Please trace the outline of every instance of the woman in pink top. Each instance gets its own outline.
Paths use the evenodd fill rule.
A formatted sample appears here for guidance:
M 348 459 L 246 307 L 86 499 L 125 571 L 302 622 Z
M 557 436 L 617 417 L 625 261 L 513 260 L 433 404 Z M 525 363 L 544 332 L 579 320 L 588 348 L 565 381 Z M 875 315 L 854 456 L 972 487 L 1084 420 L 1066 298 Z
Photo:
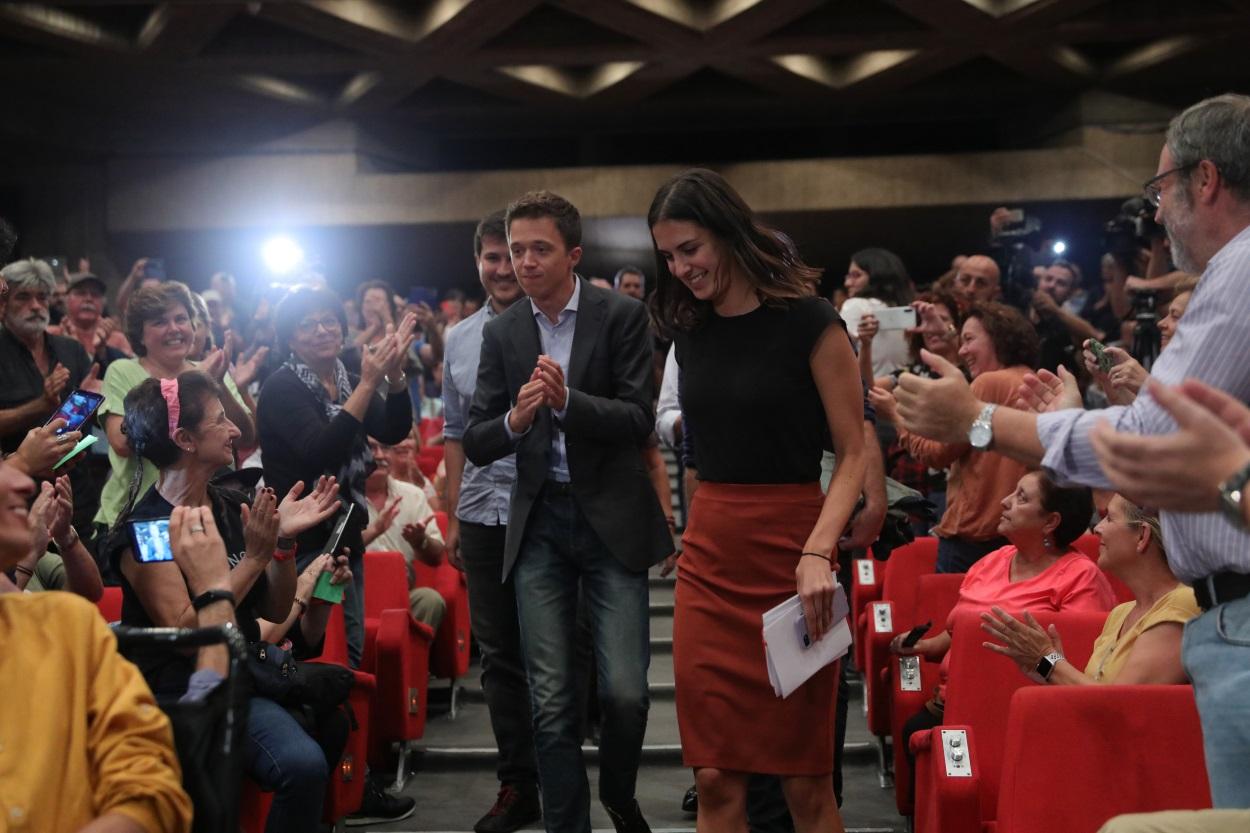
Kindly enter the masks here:
M 1116 602 L 1110 585 L 1094 561 L 1070 546 L 1087 528 L 1094 514 L 1091 492 L 1085 487 L 1070 489 L 1058 487 L 1040 472 L 1028 472 L 1020 478 L 1015 491 L 1003 500 L 998 532 L 1011 543 L 986 555 L 969 569 L 961 585 L 959 598 L 943 631 L 908 648 L 901 646 L 905 631 L 892 640 L 891 651 L 900 654 L 918 654 L 932 661 L 942 661 L 941 683 L 936 696 L 905 724 L 903 735 L 905 745 L 912 732 L 940 725 L 944 708 L 947 653 L 951 642 L 950 629 L 958 612 L 969 611 L 985 612 L 996 606 L 1011 611 L 1109 611 Z

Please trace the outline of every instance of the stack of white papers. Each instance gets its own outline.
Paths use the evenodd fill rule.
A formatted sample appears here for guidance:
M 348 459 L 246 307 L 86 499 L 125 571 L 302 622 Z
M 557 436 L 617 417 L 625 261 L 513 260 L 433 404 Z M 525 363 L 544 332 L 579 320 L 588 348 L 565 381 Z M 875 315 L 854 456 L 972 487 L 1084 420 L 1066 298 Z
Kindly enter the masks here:
M 796 595 L 763 614 L 763 635 L 769 678 L 777 696 L 785 698 L 821 669 L 845 655 L 852 642 L 852 633 L 847 620 L 849 609 L 844 589 L 837 584 L 834 599 L 834 626 L 817 641 L 813 642 L 805 638 L 807 632 L 803 622 L 801 601 Z

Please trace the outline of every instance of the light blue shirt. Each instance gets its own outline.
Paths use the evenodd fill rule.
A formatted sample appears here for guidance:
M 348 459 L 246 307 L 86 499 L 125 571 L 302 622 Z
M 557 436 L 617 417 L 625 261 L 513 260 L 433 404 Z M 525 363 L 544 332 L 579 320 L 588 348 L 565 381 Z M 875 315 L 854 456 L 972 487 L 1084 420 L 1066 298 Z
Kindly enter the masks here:
M 553 324 L 531 299 L 529 302 L 539 330 L 542 353 L 550 358 L 560 366 L 566 381 L 566 409 L 568 391 L 567 382 L 581 287 L 581 279 L 574 274 L 574 290 L 569 300 L 559 314 L 557 322 Z M 548 478 L 561 482 L 570 482 L 565 435 L 560 427 L 566 410 L 552 411 L 553 423 Z M 504 426 L 509 436 L 514 439 L 524 435 L 514 433 L 508 425 L 508 420 L 505 416 Z
M 448 330 L 444 347 L 444 438 L 451 440 L 462 440 L 476 386 L 484 325 L 496 315 L 488 299 L 480 310 Z M 502 526 L 508 523 L 511 491 L 516 478 L 515 455 L 510 455 L 481 468 L 465 460 L 458 503 L 454 510 L 456 517 L 461 521 L 488 526 Z
M 1152 367 L 1150 378 L 1171 386 L 1193 377 L 1226 392 L 1243 402 L 1250 402 L 1250 290 L 1250 228 L 1244 229 L 1211 258 L 1173 337 Z M 1099 420 L 1107 420 L 1117 431 L 1151 435 L 1169 434 L 1177 429 L 1173 419 L 1144 388 L 1130 406 L 1091 411 L 1067 410 L 1039 415 L 1037 425 L 1038 438 L 1045 450 L 1042 465 L 1059 483 L 1079 483 L 1096 488 L 1112 488 L 1094 455 L 1089 432 Z M 1250 573 L 1250 536 L 1219 513 L 1186 513 L 1162 511 L 1162 530 L 1169 563 L 1176 577 L 1188 584 L 1217 572 Z

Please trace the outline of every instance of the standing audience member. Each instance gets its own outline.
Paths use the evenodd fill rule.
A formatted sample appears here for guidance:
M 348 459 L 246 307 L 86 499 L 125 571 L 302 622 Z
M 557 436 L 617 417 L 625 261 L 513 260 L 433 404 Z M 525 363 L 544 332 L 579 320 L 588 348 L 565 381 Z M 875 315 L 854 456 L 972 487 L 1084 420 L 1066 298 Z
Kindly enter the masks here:
M 775 698 L 768 680 L 759 631 L 761 614 L 798 591 L 811 635 L 818 640 L 833 624 L 833 559 L 860 492 L 865 470 L 863 416 L 859 400 L 838 394 L 858 382 L 853 352 L 837 312 L 815 293 L 820 271 L 803 264 L 776 232 L 764 226 L 727 182 L 713 171 L 690 170 L 669 181 L 656 194 L 647 217 L 657 252 L 658 285 L 653 302 L 659 324 L 676 335 L 683 417 L 697 427 L 692 441 L 700 485 L 694 497 L 678 579 L 673 640 L 684 763 L 695 769 L 701 832 L 745 828 L 748 773 L 780 774 L 787 803 L 800 830 L 840 830 L 842 826 L 832 787 L 834 666 L 826 667 L 786 700 Z M 822 498 L 819 484 L 821 451 L 831 438 L 839 463 L 827 496 Z M 727 734 L 725 727 L 750 725 L 758 731 Z M 755 441 L 761 431 L 772 439 L 766 450 Z M 789 404 L 784 410 L 771 407 L 781 398 Z
M 959 264 L 951 287 L 961 307 L 961 312 L 966 311 L 974 304 L 998 301 L 1000 292 L 1000 267 L 990 256 L 978 254 L 965 257 Z
M 641 301 L 645 299 L 646 289 L 645 274 L 639 267 L 626 265 L 619 270 L 614 277 L 613 285 L 616 291 L 622 294 L 627 295 Z
M 914 294 L 911 280 L 901 259 L 895 253 L 879 248 L 869 248 L 853 253 L 845 280 L 849 297 L 839 311 L 858 348 L 860 373 L 866 384 L 872 385 L 875 378 L 887 376 L 907 364 L 908 346 L 903 330 L 880 331 L 875 313 L 882 309 L 910 304 Z
M 104 316 L 107 287 L 101 279 L 89 273 L 84 273 L 70 279 L 67 300 L 67 315 L 57 328 L 49 328 L 50 333 L 66 336 L 78 341 L 93 361 L 99 364 L 101 377 L 106 372 L 109 364 L 115 359 L 129 357 L 134 354 L 117 320 Z
M 481 467 L 466 460 L 462 441 L 477 382 L 483 327 L 524 297 L 512 267 L 503 210 L 481 219 L 474 233 L 474 257 L 479 279 L 488 299 L 482 308 L 447 333 L 444 372 L 444 434 L 448 516 L 447 554 L 452 563 L 464 570 L 467 580 L 472 633 L 481 653 L 481 680 L 498 752 L 496 771 L 500 786 L 495 804 L 474 826 L 475 833 L 509 833 L 541 819 L 529 693 L 521 647 L 514 576 L 503 571 L 511 489 L 516 476 L 516 458 L 512 453 Z
M 534 715 L 534 733 L 547 831 L 589 833 L 589 786 L 583 760 L 575 668 L 578 599 L 581 595 L 593 626 L 601 723 L 599 796 L 618 833 L 644 833 L 649 830 L 634 795 L 648 708 L 647 677 L 649 654 L 648 568 L 673 552 L 672 539 L 638 453 L 654 425 L 650 335 L 645 307 L 636 300 L 592 287 L 573 272 L 581 257 L 581 216 L 565 199 L 546 191 L 526 194 L 508 208 L 506 223 L 513 268 L 530 302 L 516 303 L 485 326 L 476 391 L 463 443 L 468 460 L 483 466 L 516 452 L 517 476 L 510 505 L 501 580 L 515 571 L 518 616 Z
M 230 394 L 223 400 L 227 416 L 240 432 L 239 446 L 255 446 L 257 433 L 252 415 L 247 409 L 233 380 L 228 375 L 225 354 L 216 350 L 200 365 L 189 359 L 194 339 L 194 304 L 189 289 L 182 283 L 170 281 L 140 288 L 130 296 L 125 319 L 128 339 L 135 351 L 136 358 L 113 361 L 104 377 L 103 392 L 105 398 L 96 414 L 107 435 L 112 476 L 105 481 L 95 522 L 99 526 L 112 527 L 125 504 L 146 492 L 156 480 L 156 467 L 146 460 L 136 458 L 122 430 L 125 398 L 130 391 L 146 379 L 171 380 L 186 371 L 200 367 Z
M 1161 516 L 1170 566 L 1177 578 L 1193 586 L 1204 614 L 1187 625 L 1182 659 L 1192 679 L 1204 732 L 1207 769 L 1215 807 L 1250 807 L 1250 780 L 1246 780 L 1244 763 L 1250 756 L 1250 729 L 1245 706 L 1250 683 L 1245 646 L 1225 636 L 1250 627 L 1250 534 L 1235 520 L 1249 475 L 1230 470 L 1237 460 L 1221 460 L 1215 470 L 1226 479 L 1229 515 L 1213 512 L 1220 502 L 1195 501 L 1185 513 L 1175 509 L 1193 496 L 1185 493 L 1174 462 L 1146 454 L 1175 445 L 1176 422 L 1167 396 L 1148 392 L 1128 405 L 1093 411 L 1065 410 L 1040 414 L 1000 408 L 986 421 L 995 450 L 1031 465 L 1042 465 L 1062 482 L 1078 482 L 1101 488 L 1113 488 L 1140 502 L 1143 485 L 1157 481 L 1151 467 L 1167 468 L 1174 481 L 1161 495 L 1172 509 Z M 1146 198 L 1157 210 L 1155 220 L 1165 227 L 1178 269 L 1202 276 L 1173 338 L 1151 369 L 1152 382 L 1175 384 L 1190 378 L 1218 387 L 1239 401 L 1250 401 L 1250 366 L 1243 360 L 1250 348 L 1250 294 L 1244 290 L 1250 277 L 1250 97 L 1230 94 L 1201 101 L 1178 115 L 1169 126 L 1155 176 L 1145 184 Z M 899 382 L 899 414 L 909 430 L 949 443 L 965 438 L 985 406 L 948 363 L 936 358 L 929 363 L 942 377 L 933 381 L 905 375 Z M 1114 468 L 1094 455 L 1095 426 L 1106 422 L 1098 437 L 1146 453 L 1134 460 L 1113 454 Z M 1195 457 L 1184 462 L 1201 469 Z
M 1006 543 L 998 532 L 999 505 L 1004 496 L 1010 494 L 1026 467 L 990 449 L 987 437 L 981 431 L 951 443 L 936 442 L 904 429 L 900 431 L 899 442 L 914 458 L 934 469 L 949 468 L 946 511 L 933 533 L 939 538 L 937 568 L 938 573 L 965 573 L 978 559 Z M 980 424 L 989 422 L 996 408 L 1013 405 L 1024 377 L 1037 365 L 1037 339 L 1035 331 L 1019 311 L 1000 303 L 985 303 L 972 306 L 963 325 L 959 353 L 978 396 L 987 403 L 978 418 Z M 895 420 L 893 403 L 874 398 L 880 417 Z
M 360 377 L 350 376 L 339 357 L 348 328 L 338 298 L 325 289 L 297 288 L 279 303 L 275 312 L 278 346 L 289 355 L 282 367 L 268 377 L 260 395 L 258 419 L 265 481 L 272 488 L 283 493 L 299 481 L 312 482 L 326 473 L 337 477 L 342 500 L 355 509 L 340 541 L 348 549 L 353 580 L 343 600 L 350 664 L 358 667 L 364 652 L 363 592 L 364 583 L 362 531 L 369 521 L 366 481 L 372 458 L 366 441 L 368 435 L 391 445 L 403 439 L 412 428 L 412 413 L 403 366 L 416 319 L 407 315 L 400 326 L 363 350 Z M 297 542 L 301 567 L 316 557 L 331 530 L 333 519 L 309 531 Z
M 68 593 L 0 593 L 0 671 L 6 681 L 6 707 L 0 715 L 0 733 L 10 756 L 20 756 L 21 766 L 4 766 L 0 779 L 9 830 L 31 825 L 36 829 L 53 831 L 114 831 L 118 833 L 189 833 L 193 807 L 181 784 L 181 773 L 169 720 L 159 708 L 138 670 L 118 654 L 115 638 L 93 605 Z M 24 506 L 36 491 L 32 481 L 12 466 L 0 461 L 0 571 L 8 573 L 27 555 L 32 544 Z

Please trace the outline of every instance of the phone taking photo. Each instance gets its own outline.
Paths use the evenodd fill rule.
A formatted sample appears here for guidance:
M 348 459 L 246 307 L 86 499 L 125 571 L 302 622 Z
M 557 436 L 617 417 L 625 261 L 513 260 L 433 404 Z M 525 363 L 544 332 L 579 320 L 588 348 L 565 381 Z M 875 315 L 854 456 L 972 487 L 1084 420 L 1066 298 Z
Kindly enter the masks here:
M 345 510 L 336 523 L 330 536 L 321 552 L 327 552 L 333 555 L 337 554 L 342 536 L 346 526 L 353 513 L 355 506 L 353 503 L 348 503 Z
M 79 430 L 91 417 L 103 402 L 105 396 L 101 394 L 81 389 L 73 390 L 60 407 L 49 419 L 45 424 L 48 424 L 57 419 L 62 419 L 66 421 L 66 425 L 56 430 L 57 435 Z
M 169 517 L 131 521 L 128 525 L 133 546 L 132 550 L 135 560 L 142 564 L 168 562 L 174 560 L 169 535 Z
M 901 645 L 905 648 L 911 648 L 932 628 L 932 621 L 928 621 L 912 628 L 903 639 Z
M 1102 373 L 1107 374 L 1112 370 L 1113 364 L 1111 356 L 1107 352 L 1107 347 L 1096 339 L 1089 339 L 1089 347 L 1090 351 L 1094 356 Z

